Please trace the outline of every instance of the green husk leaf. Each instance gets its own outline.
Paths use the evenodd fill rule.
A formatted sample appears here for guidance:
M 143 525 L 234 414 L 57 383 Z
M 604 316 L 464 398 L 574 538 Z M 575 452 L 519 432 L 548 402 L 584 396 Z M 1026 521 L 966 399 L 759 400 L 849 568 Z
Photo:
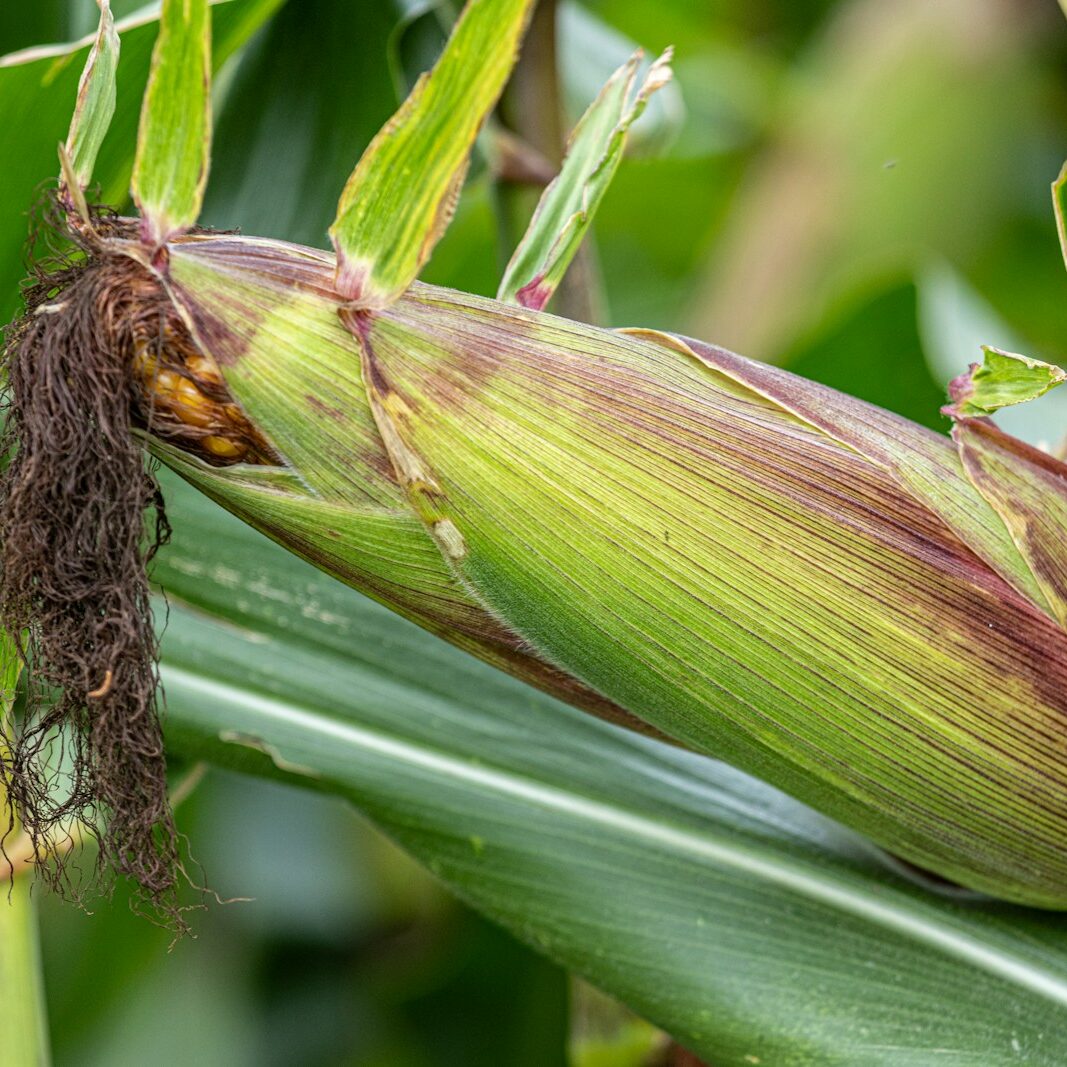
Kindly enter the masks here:
M 840 394 L 694 341 L 649 332 L 620 335 L 508 305 L 417 284 L 393 306 L 343 330 L 344 302 L 330 287 L 330 257 L 273 242 L 215 236 L 171 243 L 171 288 L 202 347 L 215 355 L 235 396 L 292 467 L 285 492 L 277 474 L 185 463 L 182 473 L 242 517 L 325 569 L 469 651 L 585 708 L 630 719 L 751 770 L 925 868 L 1008 899 L 1051 907 L 1067 905 L 1067 768 L 1055 737 L 1067 697 L 1067 649 L 1056 611 L 995 507 L 973 486 L 951 441 Z
M 652 341 L 695 359 L 767 399 L 879 467 L 896 481 L 902 491 L 933 513 L 958 536 L 960 540 L 1024 597 L 1052 614 L 1041 589 L 996 512 L 961 474 L 960 460 L 943 436 L 880 408 L 767 364 L 747 360 L 723 349 L 689 338 L 641 329 L 622 332 Z
M 420 78 L 407 99 L 367 148 L 343 190 L 330 236 L 337 251 L 336 289 L 357 307 L 371 310 L 389 305 L 414 281 L 452 217 L 475 136 L 500 94 L 514 64 L 532 0 L 469 0 L 433 70 Z
M 154 248 L 194 225 L 199 216 L 209 166 L 211 129 L 210 90 L 211 50 L 210 43 L 211 25 L 207 0 L 164 0 L 148 84 L 145 92 L 130 191 L 142 217 L 144 240 Z
M 963 419 L 952 430 L 965 468 L 972 482 L 1000 515 L 1034 574 L 1061 625 L 1067 625 L 1067 464 L 1005 433 L 987 420 Z
M 921 864 L 1004 896 L 1054 906 L 1063 899 L 1058 807 L 1065 803 L 1061 758 L 1040 739 L 1061 713 L 1062 691 L 1050 679 L 1065 671 L 1063 637 L 1038 583 L 997 512 L 972 485 L 951 442 L 828 390 L 717 350 L 662 335 L 619 336 L 501 304 L 421 286 L 351 335 L 337 327 L 340 298 L 330 292 L 328 256 L 241 238 L 197 238 L 170 246 L 174 291 L 202 343 L 217 356 L 235 395 L 284 454 L 302 439 L 307 464 L 296 468 L 311 496 L 339 502 L 332 513 L 258 489 L 247 471 L 196 472 L 197 484 L 278 540 L 451 640 L 498 664 L 487 636 L 460 632 L 455 611 L 430 620 L 401 589 L 425 590 L 431 572 L 439 603 L 465 604 L 469 621 L 491 619 L 516 642 L 509 669 L 547 688 L 543 664 L 562 665 L 576 684 L 694 746 L 754 770 Z M 371 515 L 353 494 L 382 493 Z M 961 539 L 980 545 L 999 566 L 989 567 Z M 1036 773 L 1047 779 L 1039 799 L 1029 783 Z
M 650 68 L 641 86 L 631 100 L 631 93 L 641 53 L 636 54 L 614 74 L 573 131 L 561 172 L 545 190 L 527 230 L 508 264 L 498 292 L 498 299 L 537 309 L 543 308 L 553 295 L 583 239 L 621 161 L 629 128 L 642 114 L 652 93 L 666 85 L 671 78 L 670 61 L 672 53 L 669 48 Z
M 108 0 L 98 0 L 100 11 L 99 27 L 80 80 L 75 108 L 66 142 L 66 151 L 71 163 L 72 176 L 81 191 L 90 184 L 99 149 L 109 128 L 116 107 L 116 77 L 120 48 L 120 43 Z
M 954 379 L 949 385 L 949 393 L 952 404 L 945 407 L 942 412 L 955 419 L 990 416 L 1002 408 L 1034 400 L 1060 384 L 1067 378 L 1067 373 L 1062 368 L 1034 359 L 988 346 L 983 346 L 983 362 L 972 364 L 967 372 Z
M 611 700 L 700 751 L 716 753 L 851 825 L 920 866 L 1009 899 L 1058 908 L 1067 903 L 1067 856 L 1061 843 L 1067 808 L 1065 756 L 1046 739 L 1060 727 L 1067 697 L 1067 643 L 1055 620 L 985 567 L 933 510 L 883 467 L 742 384 L 656 345 L 466 297 L 419 291 L 367 325 L 363 338 L 374 411 L 413 506 L 467 586 L 535 650 Z M 981 507 L 949 441 L 929 436 L 947 478 Z
M 326 253 L 258 239 L 229 236 L 179 240 L 169 244 L 170 288 L 200 344 L 222 365 L 230 390 L 289 464 L 287 470 L 263 467 L 214 468 L 157 443 L 157 453 L 198 487 L 287 547 L 414 621 L 490 662 L 598 715 L 650 732 L 650 728 L 541 659 L 462 585 L 407 501 L 393 474 L 390 458 L 379 437 L 363 382 L 360 345 L 337 316 L 344 303 L 332 289 L 333 258 Z M 298 359 L 279 358 L 279 352 L 300 354 Z

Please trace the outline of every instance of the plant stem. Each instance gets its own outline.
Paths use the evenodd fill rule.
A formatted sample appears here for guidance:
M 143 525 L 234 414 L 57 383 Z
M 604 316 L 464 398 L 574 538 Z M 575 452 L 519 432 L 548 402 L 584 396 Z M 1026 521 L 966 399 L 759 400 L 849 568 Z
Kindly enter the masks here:
M 0 1058 L 6 1067 L 48 1067 L 50 1056 L 35 904 L 31 896 L 32 876 L 25 871 L 18 872 L 16 864 L 16 873 L 9 880 L 6 894 L 0 893 Z M 4 676 L 3 704 L 0 708 L 0 765 L 7 765 L 6 739 L 8 734 L 11 698 L 17 674 L 15 653 L 5 635 L 0 635 L 0 671 Z M 0 831 L 8 826 L 9 807 L 3 776 L 0 774 Z M 12 833 L 7 835 L 8 842 L 19 841 L 18 828 L 12 825 Z

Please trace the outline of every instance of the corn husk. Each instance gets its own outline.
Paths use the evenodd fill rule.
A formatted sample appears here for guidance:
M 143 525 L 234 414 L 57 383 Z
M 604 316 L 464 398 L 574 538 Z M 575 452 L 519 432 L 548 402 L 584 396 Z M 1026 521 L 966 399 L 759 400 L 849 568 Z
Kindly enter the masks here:
M 511 305 L 423 285 L 348 329 L 329 254 L 268 241 L 225 236 L 182 238 L 169 244 L 168 290 L 199 347 L 216 361 L 233 396 L 280 457 L 279 465 L 214 467 L 162 445 L 162 457 L 198 487 L 287 547 L 451 641 L 551 691 L 607 714 L 635 716 L 663 734 L 750 771 L 847 823 L 915 864 L 995 896 L 1047 907 L 1067 907 L 1067 641 L 1064 630 L 1067 467 L 970 417 L 956 424 L 959 444 L 841 394 L 705 344 L 651 331 L 610 332 Z
M 133 185 L 141 222 L 112 221 L 98 233 L 83 212 L 83 245 L 156 336 L 128 328 L 130 370 L 157 453 L 192 483 L 286 547 L 464 649 L 582 707 L 729 761 L 834 816 L 915 865 L 1010 901 L 1067 908 L 1067 465 L 1001 433 L 988 415 L 1062 382 L 1059 369 L 996 351 L 951 386 L 953 440 L 810 382 L 687 338 L 648 330 L 606 331 L 543 313 L 620 159 L 627 128 L 668 74 L 664 56 L 637 88 L 635 57 L 593 104 L 510 267 L 500 295 L 528 307 L 421 285 L 414 279 L 449 221 L 475 135 L 508 76 L 530 7 L 529 0 L 470 0 L 439 60 L 364 153 L 340 198 L 331 254 L 256 238 L 193 233 L 209 161 L 206 3 L 167 0 L 142 117 Z M 75 121 L 63 165 L 65 187 L 75 203 L 87 178 L 70 146 L 106 122 L 109 94 L 106 63 Z

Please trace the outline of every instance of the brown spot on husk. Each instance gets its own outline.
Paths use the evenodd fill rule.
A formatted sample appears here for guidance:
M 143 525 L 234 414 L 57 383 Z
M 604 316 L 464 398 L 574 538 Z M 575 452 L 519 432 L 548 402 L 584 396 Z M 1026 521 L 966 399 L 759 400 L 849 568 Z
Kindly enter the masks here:
M 60 857 L 38 868 L 51 884 L 74 897 L 115 870 L 139 886 L 138 904 L 180 932 L 187 927 L 175 894 L 183 871 L 180 842 L 168 801 L 165 757 L 159 713 L 158 644 L 153 624 L 147 566 L 171 532 L 140 429 L 170 440 L 214 463 L 270 462 L 273 454 L 229 398 L 216 366 L 198 353 L 158 281 L 134 259 L 108 251 L 107 237 L 126 236 L 129 222 L 100 215 L 79 254 L 38 264 L 24 292 L 27 313 L 6 329 L 2 360 L 6 378 L 6 423 L 0 443 L 7 465 L 0 478 L 0 619 L 16 642 L 26 668 L 26 705 L 0 762 L 1 781 L 38 855 L 76 819 L 100 839 L 95 869 L 73 868 Z M 226 456 L 212 451 L 211 439 L 224 441 Z M 156 393 L 162 376 L 172 388 Z

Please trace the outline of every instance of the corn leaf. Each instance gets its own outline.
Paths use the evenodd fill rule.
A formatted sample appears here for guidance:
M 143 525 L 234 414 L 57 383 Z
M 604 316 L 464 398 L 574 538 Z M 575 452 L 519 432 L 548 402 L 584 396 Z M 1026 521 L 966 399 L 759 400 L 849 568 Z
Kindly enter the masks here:
M 131 186 L 131 192 L 141 215 L 145 240 L 154 247 L 195 224 L 199 215 L 208 173 L 211 132 L 210 77 L 211 62 L 210 23 L 207 0 L 164 0 L 160 20 L 160 28 L 144 98 Z
M 1065 163 L 1058 177 L 1052 185 L 1053 203 L 1058 233 L 1065 262 L 1067 265 L 1067 163 Z
M 903 879 L 854 837 L 779 793 L 715 762 L 600 724 L 456 652 L 270 544 L 180 485 L 166 485 L 177 540 L 161 556 L 158 573 L 169 593 L 170 617 L 163 643 L 169 738 L 174 751 L 345 796 L 423 862 L 459 895 L 526 941 L 621 999 L 721 1067 L 826 1063 L 923 1067 L 934 1062 L 1057 1067 L 1067 1060 L 1067 936 L 1059 918 L 1005 906 L 940 898 Z
M 20 147 L 5 158 L 0 221 L 0 293 L 5 294 L 2 315 L 5 322 L 15 313 L 19 301 L 18 284 L 24 273 L 23 249 L 26 239 L 26 206 L 34 202 L 42 178 L 54 169 L 56 146 L 67 136 L 71 117 L 71 103 L 77 97 L 80 78 L 97 35 L 69 44 L 39 47 L 0 57 L 0 125 L 9 139 Z M 140 107 L 156 31 L 156 16 L 152 11 L 119 21 L 116 28 L 123 43 L 117 71 L 118 93 L 110 134 L 98 153 L 93 180 L 101 186 L 101 202 L 120 206 L 126 199 Z M 226 0 L 212 5 L 213 64 L 217 67 L 273 15 L 283 0 Z
M 640 117 L 652 93 L 670 82 L 670 49 L 653 64 L 640 88 L 631 98 L 640 52 L 615 72 L 573 131 L 560 174 L 547 186 L 526 232 L 506 268 L 497 298 L 540 310 L 546 305 L 557 288 L 582 241 L 621 161 L 629 127 Z
M 952 381 L 949 388 L 952 404 L 943 409 L 945 414 L 955 418 L 981 417 L 991 415 L 1002 408 L 1030 401 L 1043 395 L 1067 379 L 1067 373 L 1060 367 L 988 346 L 983 346 L 983 364 L 972 364 L 969 370 Z
M 119 39 L 111 12 L 109 0 L 98 0 L 101 12 L 99 27 L 79 83 L 75 108 L 66 143 L 66 150 L 71 162 L 73 176 L 80 190 L 90 185 L 98 152 L 109 127 L 115 110 L 116 94 L 116 76 L 120 47 Z
M 435 68 L 419 80 L 407 100 L 367 148 L 344 188 L 330 235 L 338 254 L 337 290 L 360 308 L 381 308 L 393 302 L 413 281 L 450 221 L 476 134 L 500 94 L 514 64 L 532 0 L 469 0 Z

